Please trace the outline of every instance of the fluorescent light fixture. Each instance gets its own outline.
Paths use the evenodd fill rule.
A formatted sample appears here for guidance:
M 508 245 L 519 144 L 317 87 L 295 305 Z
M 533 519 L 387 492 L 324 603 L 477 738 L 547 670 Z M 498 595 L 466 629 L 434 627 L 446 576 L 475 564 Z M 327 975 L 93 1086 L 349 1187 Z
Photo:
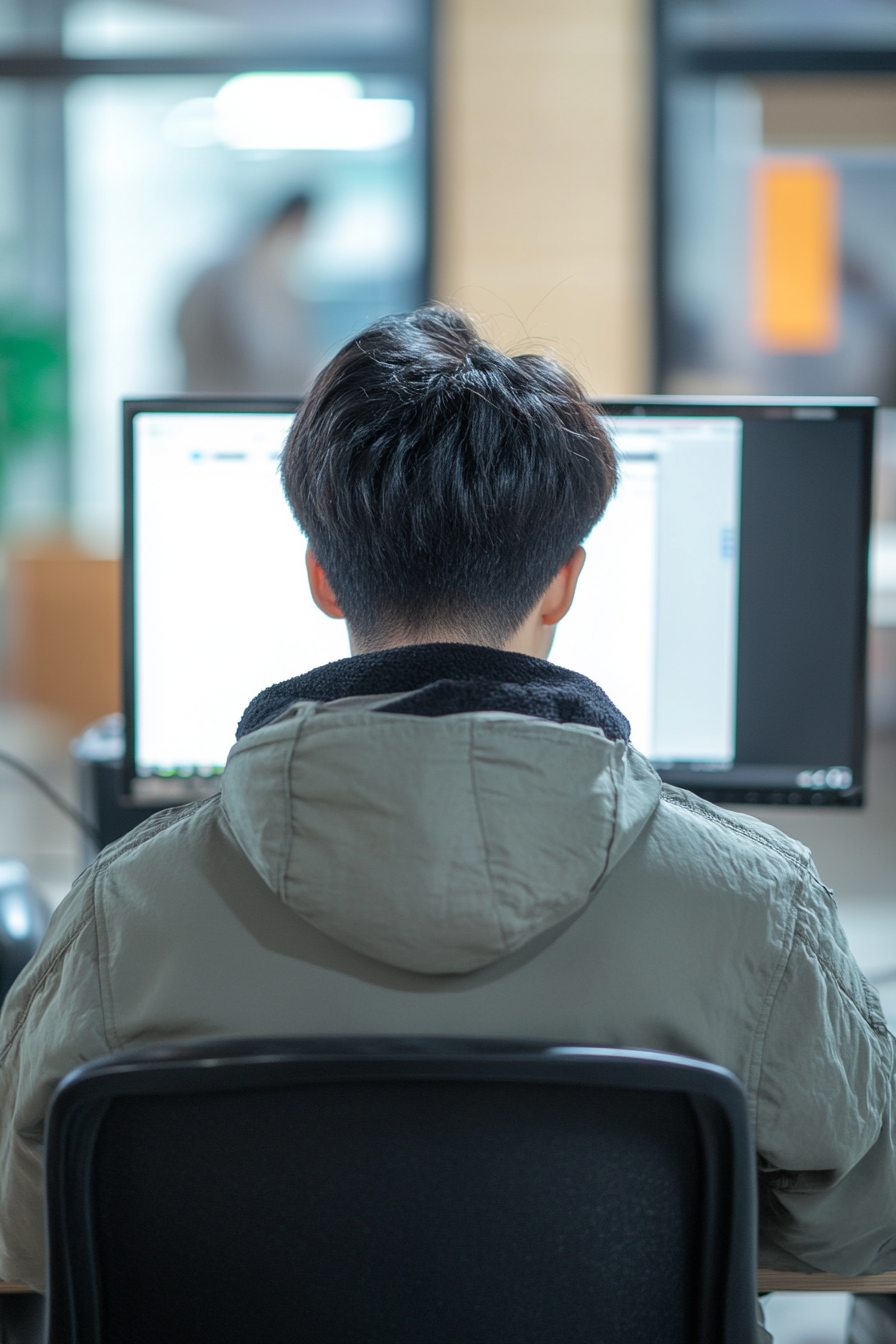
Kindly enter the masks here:
M 240 150 L 379 150 L 404 142 L 414 133 L 414 106 L 411 100 L 364 98 L 360 80 L 346 73 L 283 74 L 240 74 L 224 83 L 216 97 L 193 98 L 177 104 L 166 117 L 163 130 L 166 140 L 182 148 L 202 148 L 217 144 Z
M 292 74 L 288 73 L 249 73 L 236 76 L 225 83 L 213 101 L 216 139 L 230 148 L 248 150 L 378 150 L 402 143 L 412 135 L 414 126 L 414 106 L 411 100 L 364 98 L 361 83 L 352 75 L 341 73 Z M 183 104 L 169 116 L 178 122 L 171 129 L 187 138 L 187 121 L 198 140 L 205 110 L 194 105 L 190 113 Z

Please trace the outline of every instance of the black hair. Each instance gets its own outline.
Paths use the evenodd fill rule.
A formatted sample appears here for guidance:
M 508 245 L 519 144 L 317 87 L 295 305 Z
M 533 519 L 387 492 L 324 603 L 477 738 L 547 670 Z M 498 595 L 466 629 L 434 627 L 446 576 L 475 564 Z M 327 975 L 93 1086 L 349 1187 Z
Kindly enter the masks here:
M 464 316 L 448 308 L 430 305 L 409 314 L 381 319 L 346 344 L 317 377 L 291 428 L 281 457 L 282 482 L 295 516 L 324 571 L 354 635 L 365 642 L 375 635 L 450 632 L 474 643 L 506 640 L 521 624 L 603 512 L 616 487 L 617 467 L 613 446 L 594 406 L 571 374 L 551 360 L 535 355 L 508 356 L 487 345 Z

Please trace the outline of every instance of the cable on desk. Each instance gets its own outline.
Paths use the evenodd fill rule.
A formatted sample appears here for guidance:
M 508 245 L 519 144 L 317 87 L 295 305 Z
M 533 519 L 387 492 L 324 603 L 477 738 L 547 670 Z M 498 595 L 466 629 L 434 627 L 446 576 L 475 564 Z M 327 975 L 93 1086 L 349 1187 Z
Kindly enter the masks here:
M 78 809 L 73 806 L 51 785 L 26 763 L 8 752 L 0 750 L 0 762 L 23 775 L 92 840 L 99 846 L 100 838 L 98 827 Z

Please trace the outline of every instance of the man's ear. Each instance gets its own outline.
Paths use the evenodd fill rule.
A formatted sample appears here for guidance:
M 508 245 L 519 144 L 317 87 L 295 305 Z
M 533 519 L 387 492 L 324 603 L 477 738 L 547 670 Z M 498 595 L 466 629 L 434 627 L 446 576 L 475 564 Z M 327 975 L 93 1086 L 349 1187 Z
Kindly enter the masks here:
M 310 590 L 313 599 L 318 608 L 333 619 L 344 619 L 343 613 L 338 603 L 322 567 L 309 546 L 306 551 L 306 565 Z
M 541 605 L 541 621 L 543 625 L 556 625 L 567 613 L 574 599 L 576 586 L 586 558 L 586 554 L 582 546 L 578 546 L 570 559 L 558 573 L 546 592 Z

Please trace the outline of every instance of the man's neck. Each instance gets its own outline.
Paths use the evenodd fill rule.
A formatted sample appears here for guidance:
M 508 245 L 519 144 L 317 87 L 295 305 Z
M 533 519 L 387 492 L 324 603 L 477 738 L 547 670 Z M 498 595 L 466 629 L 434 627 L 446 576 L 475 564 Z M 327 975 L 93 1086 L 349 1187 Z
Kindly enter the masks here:
M 533 657 L 544 659 L 548 657 L 553 641 L 555 627 L 545 625 L 532 614 L 507 641 L 500 642 L 479 631 L 439 628 L 433 629 L 392 631 L 361 640 L 349 629 L 349 638 L 352 655 L 366 654 L 388 649 L 428 644 L 465 644 L 490 648 L 500 651 L 521 653 Z

